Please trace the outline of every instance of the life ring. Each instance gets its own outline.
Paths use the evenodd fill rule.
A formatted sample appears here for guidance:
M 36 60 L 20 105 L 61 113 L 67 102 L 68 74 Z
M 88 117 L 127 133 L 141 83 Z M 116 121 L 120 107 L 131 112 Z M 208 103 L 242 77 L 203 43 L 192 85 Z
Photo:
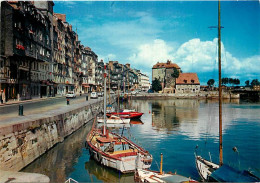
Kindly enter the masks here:
M 97 161 L 101 163 L 102 158 L 101 154 L 97 152 L 96 154 L 97 160 Z

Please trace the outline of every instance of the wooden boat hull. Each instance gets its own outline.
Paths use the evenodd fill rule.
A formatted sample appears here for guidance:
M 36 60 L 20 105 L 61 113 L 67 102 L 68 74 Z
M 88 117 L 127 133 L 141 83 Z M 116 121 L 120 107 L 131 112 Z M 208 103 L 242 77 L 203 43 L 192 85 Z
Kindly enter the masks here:
M 195 159 L 197 169 L 200 176 L 203 180 L 204 181 L 208 181 L 212 172 L 219 168 L 219 165 L 216 164 L 211 162 L 204 159 L 200 156 L 196 156 Z
M 122 118 L 129 119 L 136 119 L 140 118 L 143 114 L 144 113 L 136 112 L 118 112 L 120 113 L 115 112 L 113 113 L 107 113 L 107 116 L 110 117 L 112 115 L 118 115 Z
M 130 119 L 123 119 L 125 118 L 117 119 L 109 119 L 109 117 L 106 121 L 107 124 L 129 124 L 130 123 Z M 97 122 L 102 123 L 104 123 L 104 119 L 102 118 L 97 118 Z
M 160 172 L 148 170 L 138 169 L 135 173 L 134 178 L 135 182 L 156 182 L 160 183 L 171 182 L 181 182 L 185 183 L 190 182 L 197 182 L 187 177 L 185 177 L 181 175 L 170 173 L 166 173 L 160 174 Z
M 150 168 L 151 164 L 146 164 L 142 161 L 141 160 L 142 156 L 138 155 L 139 154 L 131 156 L 123 157 L 120 160 L 105 156 L 100 153 L 96 151 L 90 147 L 89 150 L 89 152 L 92 158 L 102 165 L 118 170 L 123 173 L 130 173 L 135 171 L 136 167 L 143 168 L 145 169 Z
M 99 130 L 95 130 L 91 132 L 90 133 L 87 138 L 87 142 L 90 155 L 95 160 L 101 164 L 108 167 L 118 170 L 123 173 L 127 173 L 134 172 L 136 168 L 143 168 L 145 169 L 150 168 L 152 161 L 152 157 L 149 153 L 126 138 L 113 133 L 109 133 L 109 140 L 107 140 L 107 137 L 102 137 L 98 136 L 98 138 L 96 138 Z M 102 151 L 100 145 L 105 143 L 110 144 L 112 142 L 115 144 L 119 143 L 121 147 L 121 145 L 119 141 L 123 141 L 124 146 L 130 146 L 132 147 L 127 150 L 126 151 L 126 147 L 121 150 L 110 153 L 105 152 L 105 150 Z M 103 142 L 101 143 L 97 143 L 96 139 L 98 139 L 102 138 Z M 114 139 L 118 139 L 114 141 L 113 141 Z M 110 137 L 113 136 L 112 138 Z

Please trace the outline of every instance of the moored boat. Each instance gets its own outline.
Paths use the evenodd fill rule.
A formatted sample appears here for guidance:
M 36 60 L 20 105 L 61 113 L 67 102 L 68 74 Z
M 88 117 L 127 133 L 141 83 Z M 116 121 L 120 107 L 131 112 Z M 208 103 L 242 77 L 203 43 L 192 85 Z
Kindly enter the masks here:
M 144 113 L 138 112 L 118 112 L 120 113 L 116 112 L 111 112 L 113 113 L 107 113 L 106 115 L 109 117 L 113 115 L 117 115 L 121 117 L 121 118 L 132 119 L 140 118 L 143 114 Z
M 110 117 L 106 119 L 106 123 L 109 124 L 128 124 L 130 123 L 130 119 L 122 118 L 118 116 L 112 115 Z M 102 123 L 104 123 L 104 118 L 100 117 L 97 117 L 97 122 Z
M 218 2 L 218 58 L 219 70 L 218 68 L 219 76 L 219 93 L 218 91 L 219 98 L 218 96 L 219 102 L 219 156 L 219 163 L 217 164 L 212 162 L 210 157 L 210 161 L 203 158 L 195 152 L 195 161 L 198 172 L 201 177 L 203 181 L 224 182 L 259 182 L 260 178 L 254 175 L 250 172 L 246 170 L 242 170 L 236 169 L 226 164 L 224 164 L 223 159 L 223 144 L 222 123 L 222 89 L 221 68 L 221 30 L 220 7 L 220 0 Z M 234 146 L 233 150 L 237 152 L 237 150 Z
M 153 182 L 163 183 L 170 182 L 176 182 L 174 183 L 180 182 L 184 183 L 193 182 L 197 182 L 187 177 L 173 173 L 161 173 L 157 171 L 146 170 L 142 169 L 138 169 L 135 173 L 135 182 L 148 182 L 146 183 Z
M 116 134 L 108 131 L 104 134 L 102 129 L 93 128 L 90 132 L 87 137 L 87 143 L 90 155 L 95 160 L 101 164 L 105 166 L 113 168 L 120 171 L 120 172 L 125 173 L 134 172 L 136 168 L 140 169 L 144 168 L 145 169 L 150 168 L 152 161 L 152 155 L 147 151 L 137 145 L 125 137 Z
M 161 153 L 161 160 L 160 167 L 160 171 L 156 171 L 141 169 L 137 169 L 135 172 L 134 178 L 135 182 L 155 183 L 164 183 L 168 182 L 170 183 L 181 182 L 179 183 L 198 182 L 190 178 L 180 175 L 176 174 L 178 173 L 174 173 L 168 172 L 170 173 L 165 173 L 162 171 L 162 167 L 163 157 Z
M 104 75 L 104 117 L 104 126 L 101 128 L 96 127 L 96 118 L 94 121 L 91 131 L 88 133 L 86 141 L 87 147 L 89 150 L 90 156 L 95 160 L 101 164 L 105 166 L 113 168 L 123 173 L 133 172 L 137 169 L 142 168 L 150 168 L 152 161 L 152 156 L 150 153 L 134 143 L 122 135 L 121 136 L 117 134 L 111 132 L 107 129 L 106 110 L 106 69 Z

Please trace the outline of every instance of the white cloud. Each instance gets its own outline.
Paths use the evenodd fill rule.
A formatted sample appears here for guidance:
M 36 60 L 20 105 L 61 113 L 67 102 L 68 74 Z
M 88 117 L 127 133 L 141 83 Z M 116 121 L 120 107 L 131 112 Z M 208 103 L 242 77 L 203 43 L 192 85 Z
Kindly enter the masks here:
M 181 67 L 184 72 L 197 72 L 201 73 L 206 72 L 212 72 L 218 68 L 218 57 L 217 42 L 216 38 L 212 41 L 202 41 L 199 39 L 193 39 L 183 44 L 178 48 L 174 54 L 174 61 Z M 222 42 L 221 46 L 222 54 L 221 53 L 222 60 L 222 67 L 223 77 L 234 77 L 241 78 L 251 74 L 250 73 L 260 73 L 260 68 L 256 66 L 260 63 L 260 55 L 258 55 L 243 59 L 235 58 L 231 53 L 227 51 Z
M 168 46 L 165 41 L 160 39 L 156 39 L 149 43 L 143 44 L 138 47 L 137 52 L 138 53 L 133 53 L 129 58 L 129 59 L 132 63 L 136 65 L 140 65 L 148 67 L 150 67 L 150 68 L 159 61 L 160 62 L 166 62 L 169 58 L 170 60 L 174 57 L 172 56 L 173 52 L 173 46 L 172 48 L 169 44 Z
M 106 55 L 102 56 L 104 55 L 100 55 L 98 56 L 99 58 L 97 59 L 101 60 L 102 58 L 103 61 L 108 62 L 108 60 L 113 60 L 117 58 L 118 57 L 114 54 L 111 53 Z
M 197 39 L 192 39 L 186 42 L 181 45 L 176 49 L 175 43 L 168 43 L 165 41 L 160 39 L 156 39 L 151 42 L 139 45 L 136 49 L 128 59 L 134 65 L 138 67 L 145 67 L 151 69 L 154 64 L 158 62 L 165 62 L 169 59 L 178 64 L 184 72 L 195 72 L 202 76 L 205 72 L 208 76 L 204 76 L 203 80 L 208 79 L 215 73 L 217 79 L 218 61 L 218 41 L 216 38 L 211 41 L 202 41 L 196 38 Z M 242 79 L 242 80 L 259 78 L 260 67 L 257 67 L 260 62 L 260 55 L 258 55 L 243 59 L 235 58 L 231 53 L 227 51 L 222 43 L 221 45 L 222 49 L 222 77 L 230 77 Z M 212 73 L 210 77 L 208 73 Z

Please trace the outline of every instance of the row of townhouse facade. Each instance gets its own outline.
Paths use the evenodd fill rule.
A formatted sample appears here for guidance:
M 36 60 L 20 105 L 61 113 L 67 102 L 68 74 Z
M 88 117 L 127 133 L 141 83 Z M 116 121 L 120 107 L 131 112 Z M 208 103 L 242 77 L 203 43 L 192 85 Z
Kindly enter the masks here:
M 66 20 L 66 15 L 62 14 L 57 14 L 53 12 L 54 3 L 51 1 L 3 1 L 1 4 L 1 22 L 0 67 L 0 90 L 4 97 L 5 101 L 13 99 L 16 100 L 23 100 L 40 97 L 46 97 L 58 95 L 65 95 L 68 91 L 81 92 L 87 92 L 100 88 L 102 81 L 102 77 L 96 77 L 96 68 L 99 68 L 98 57 L 89 47 L 84 47 L 79 41 L 77 33 L 72 30 L 72 26 Z
M 129 91 L 132 90 L 137 90 L 148 91 L 150 87 L 149 77 L 141 72 L 140 70 L 134 69 L 130 67 L 130 64 L 121 64 L 117 61 L 109 61 L 107 69 L 108 69 L 108 81 L 110 88 L 110 89 L 114 90 L 114 91 L 119 89 L 123 92 Z
M 103 76 L 105 63 L 102 60 L 98 62 L 98 56 L 88 47 L 82 45 L 76 32 L 72 30 L 72 26 L 66 20 L 66 15 L 53 12 L 54 1 L 3 1 L 1 4 L 1 20 L 0 69 L 0 90 L 4 97 L 4 101 L 11 100 L 25 100 L 33 98 L 49 97 L 59 95 L 65 95 L 71 91 L 78 93 L 88 93 L 92 91 L 102 91 L 104 78 Z M 149 77 L 136 70 L 130 68 L 130 64 L 121 64 L 116 61 L 110 61 L 107 64 L 110 81 L 108 86 L 113 90 L 117 90 L 119 82 L 121 90 L 136 89 L 144 85 L 149 85 Z M 147 84 L 140 84 L 145 81 Z

